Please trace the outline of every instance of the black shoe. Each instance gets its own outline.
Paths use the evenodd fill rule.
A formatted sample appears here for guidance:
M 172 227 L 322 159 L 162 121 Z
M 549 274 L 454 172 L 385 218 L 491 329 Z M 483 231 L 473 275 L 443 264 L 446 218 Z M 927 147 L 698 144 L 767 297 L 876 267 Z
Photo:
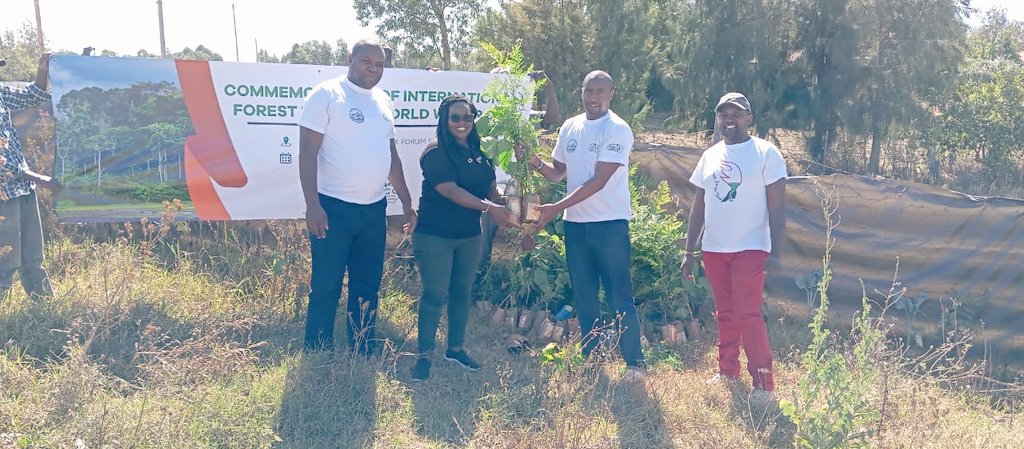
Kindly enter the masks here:
M 455 351 L 447 350 L 444 356 L 445 360 L 456 362 L 466 369 L 473 371 L 479 370 L 481 366 L 478 362 L 469 357 L 465 350 Z
M 427 381 L 429 377 L 431 365 L 431 361 L 427 358 L 419 358 L 416 363 L 412 369 L 412 376 L 413 380 L 423 382 Z

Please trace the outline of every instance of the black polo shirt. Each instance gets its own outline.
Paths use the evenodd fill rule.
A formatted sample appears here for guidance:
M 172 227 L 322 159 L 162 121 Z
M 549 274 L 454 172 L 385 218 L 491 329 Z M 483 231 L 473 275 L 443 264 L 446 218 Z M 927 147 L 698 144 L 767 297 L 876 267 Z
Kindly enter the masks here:
M 415 232 L 447 238 L 457 239 L 474 237 L 481 234 L 480 219 L 481 211 L 463 207 L 446 198 L 436 190 L 436 185 L 447 182 L 454 182 L 460 187 L 480 199 L 487 198 L 495 178 L 493 163 L 478 149 L 471 149 L 458 145 L 439 147 L 435 141 L 427 147 L 420 159 L 420 164 L 423 174 L 422 194 L 419 202 L 418 223 Z

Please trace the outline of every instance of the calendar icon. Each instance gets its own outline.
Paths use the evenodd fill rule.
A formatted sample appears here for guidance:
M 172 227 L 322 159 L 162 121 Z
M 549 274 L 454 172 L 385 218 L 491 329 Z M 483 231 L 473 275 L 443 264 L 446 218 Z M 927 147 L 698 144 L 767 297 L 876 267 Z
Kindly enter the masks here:
M 282 152 L 279 156 L 279 160 L 280 164 L 291 164 L 292 162 L 292 154 L 287 152 Z

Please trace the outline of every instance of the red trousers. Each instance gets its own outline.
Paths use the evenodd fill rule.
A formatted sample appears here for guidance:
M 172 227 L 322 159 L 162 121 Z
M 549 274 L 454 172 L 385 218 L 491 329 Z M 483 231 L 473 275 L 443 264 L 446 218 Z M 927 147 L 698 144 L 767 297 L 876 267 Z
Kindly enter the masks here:
M 765 263 L 769 253 L 758 250 L 749 250 L 736 253 L 725 253 L 703 252 L 705 270 L 716 307 L 716 316 L 719 332 L 719 371 L 721 375 L 737 379 L 740 374 L 739 349 L 742 344 L 748 360 L 748 372 L 753 377 L 753 388 L 773 391 L 772 354 L 768 339 L 766 327 L 761 311 L 765 278 Z

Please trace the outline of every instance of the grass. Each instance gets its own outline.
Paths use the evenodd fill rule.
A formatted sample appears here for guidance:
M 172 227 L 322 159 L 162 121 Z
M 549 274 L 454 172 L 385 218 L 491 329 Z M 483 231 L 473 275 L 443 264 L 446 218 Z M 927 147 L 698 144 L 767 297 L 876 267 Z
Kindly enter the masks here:
M 17 290 L 0 305 L 0 448 L 37 447 L 452 448 L 775 448 L 792 447 L 794 427 L 773 407 L 759 407 L 748 402 L 749 385 L 732 388 L 705 385 L 717 366 L 712 334 L 679 348 L 648 349 L 652 367 L 645 384 L 622 382 L 622 361 L 557 369 L 540 363 L 537 353 L 508 354 L 504 340 L 512 330 L 490 324 L 484 309 L 473 309 L 466 347 L 485 367 L 470 373 L 436 356 L 430 382 L 411 383 L 409 370 L 415 359 L 415 275 L 404 260 L 389 260 L 381 309 L 381 330 L 391 343 L 381 356 L 366 360 L 346 353 L 304 355 L 300 352 L 308 260 L 301 228 L 288 223 L 271 225 L 274 244 L 247 245 L 225 227 L 212 244 L 186 251 L 165 236 L 174 229 L 157 228 L 141 238 L 137 229 L 112 242 L 57 240 L 48 246 L 48 263 L 57 293 L 54 298 L 34 304 Z M 995 401 L 975 388 L 954 388 L 940 376 L 915 376 L 904 358 L 893 358 L 871 402 L 886 408 L 871 441 L 880 448 L 1024 447 L 1024 423 L 1016 400 Z M 773 315 L 770 326 L 777 357 L 777 388 L 780 396 L 791 394 L 801 376 L 796 348 L 807 347 L 806 322 Z M 345 338 L 340 318 L 336 335 Z
M 56 209 L 58 213 L 67 211 L 72 212 L 97 211 L 120 210 L 126 210 L 130 211 L 141 210 L 152 210 L 158 213 L 164 209 L 164 205 L 160 202 L 139 202 L 125 203 L 81 205 L 77 205 L 73 201 L 67 200 L 65 201 L 58 201 Z M 183 210 L 193 210 L 193 205 L 191 201 L 182 201 L 183 206 Z

